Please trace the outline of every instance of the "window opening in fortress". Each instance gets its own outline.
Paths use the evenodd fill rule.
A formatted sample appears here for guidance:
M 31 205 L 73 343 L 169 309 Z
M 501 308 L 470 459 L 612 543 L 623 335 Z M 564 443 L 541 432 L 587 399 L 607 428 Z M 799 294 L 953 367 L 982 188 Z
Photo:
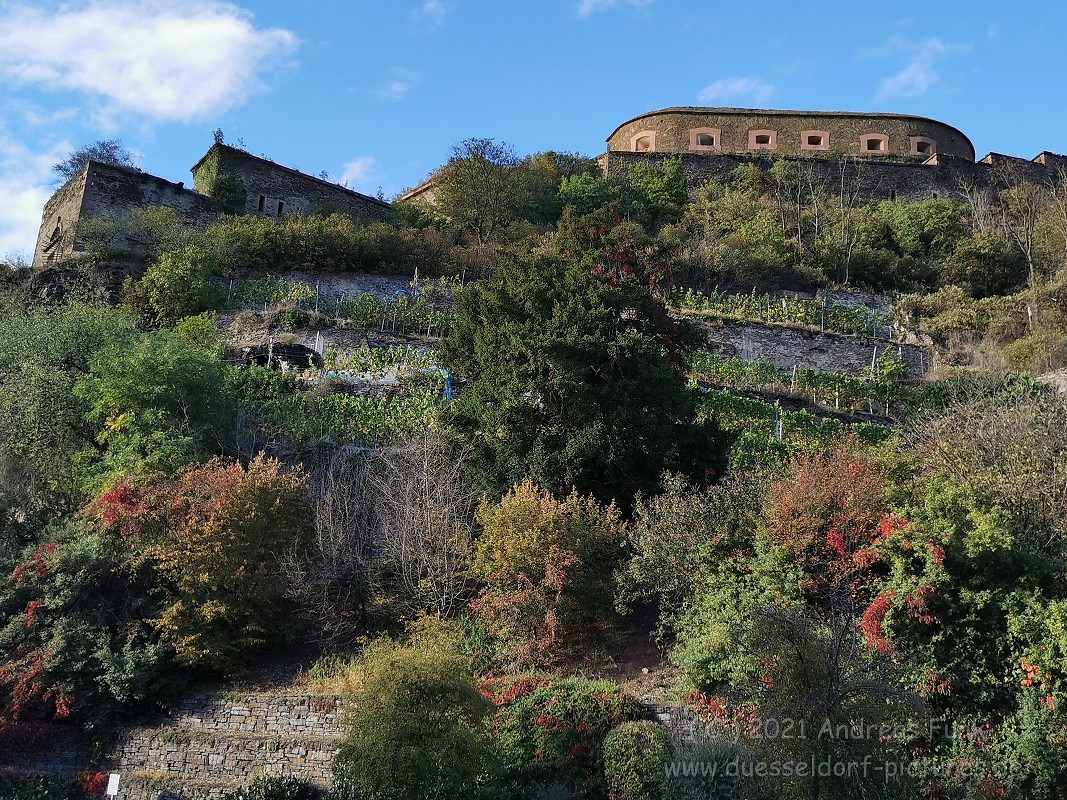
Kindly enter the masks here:
M 720 135 L 721 131 L 717 128 L 694 128 L 689 131 L 690 150 L 718 150 L 720 145 L 721 140 Z
M 277 207 L 277 216 L 282 216 L 284 209 L 284 205 L 285 205 L 283 201 L 279 201 Z
M 862 148 L 863 152 L 883 152 L 888 150 L 888 137 L 880 134 L 872 134 L 861 138 Z
M 775 149 L 776 145 L 776 131 L 768 130 L 751 130 L 749 133 L 749 150 L 766 149 Z
M 264 194 L 260 194 L 258 200 L 258 211 L 263 212 L 265 209 L 265 205 L 266 199 Z
M 913 155 L 928 155 L 933 154 L 936 150 L 936 141 L 924 137 L 914 136 L 910 137 L 911 145 L 911 151 Z
M 655 130 L 645 130 L 639 131 L 630 137 L 631 152 L 646 152 L 655 151 L 656 147 L 656 135 Z
M 801 132 L 800 150 L 825 150 L 829 149 L 830 132 L 823 130 L 807 130 Z

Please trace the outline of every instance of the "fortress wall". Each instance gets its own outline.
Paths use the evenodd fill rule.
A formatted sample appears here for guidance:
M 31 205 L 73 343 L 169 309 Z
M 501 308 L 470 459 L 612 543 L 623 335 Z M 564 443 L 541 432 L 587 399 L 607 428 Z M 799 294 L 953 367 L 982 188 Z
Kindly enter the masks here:
M 344 211 L 361 220 L 389 220 L 393 210 L 388 203 L 254 155 L 246 151 L 217 142 L 208 151 L 191 169 L 194 177 L 194 188 L 205 195 L 214 197 L 229 212 L 278 218 L 293 212 L 307 213 Z
M 797 163 L 801 170 L 812 170 L 815 180 L 833 193 L 857 191 L 860 202 L 875 202 L 883 200 L 917 201 L 944 198 L 962 200 L 961 182 L 979 186 L 995 186 L 999 177 L 988 165 L 949 156 L 939 156 L 927 162 L 890 162 L 859 159 L 835 159 L 785 156 Z M 606 174 L 625 176 L 636 163 L 657 162 L 669 157 L 681 158 L 688 189 L 693 199 L 702 185 L 709 181 L 725 182 L 732 171 L 742 164 L 756 163 L 768 168 L 774 162 L 767 156 L 687 153 L 683 154 L 615 152 L 611 151 L 601 156 L 600 163 Z M 1048 168 L 1041 166 L 1031 179 L 1040 181 L 1046 177 Z
M 183 183 L 173 183 L 157 176 L 118 166 L 89 162 L 86 189 L 82 211 L 86 218 L 127 213 L 151 205 L 162 206 L 174 209 L 183 217 L 197 219 L 203 216 L 214 217 L 214 212 L 207 198 L 186 189 Z
M 686 153 L 696 148 L 691 132 L 700 129 L 716 132 L 715 151 L 723 153 L 749 153 L 758 148 L 750 134 L 755 131 L 770 132 L 772 141 L 766 148 L 777 154 L 793 154 L 831 152 L 847 155 L 862 155 L 874 158 L 909 158 L 921 161 L 936 152 L 974 160 L 975 152 L 970 140 L 956 128 L 935 120 L 907 115 L 846 113 L 842 112 L 801 112 L 737 109 L 672 108 L 642 115 L 621 125 L 608 139 L 608 151 L 634 151 L 633 137 L 644 131 L 655 131 L 651 149 L 658 152 Z M 870 133 L 887 137 L 883 150 L 871 153 L 862 144 L 862 138 Z M 928 152 L 917 154 L 912 136 L 930 140 Z M 808 134 L 825 134 L 818 145 L 808 145 Z

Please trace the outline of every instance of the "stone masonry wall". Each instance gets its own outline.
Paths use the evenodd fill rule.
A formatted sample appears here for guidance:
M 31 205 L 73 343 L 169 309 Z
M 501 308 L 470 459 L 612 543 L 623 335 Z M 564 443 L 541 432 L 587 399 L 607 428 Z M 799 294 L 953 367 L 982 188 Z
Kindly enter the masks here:
M 252 215 L 280 217 L 293 212 L 307 213 L 338 210 L 348 212 L 358 219 L 384 221 L 391 218 L 393 208 L 387 203 L 330 182 L 217 142 L 193 167 L 194 188 L 208 195 L 215 193 L 216 170 L 220 167 L 237 178 L 244 192 L 243 205 L 232 210 Z
M 190 800 L 210 800 L 235 787 L 247 784 L 264 773 L 289 774 L 325 788 L 330 784 L 332 763 L 341 733 L 340 723 L 341 702 L 338 698 L 309 695 L 276 695 L 254 694 L 232 699 L 199 696 L 183 701 L 175 715 L 159 726 L 132 729 L 115 748 L 111 758 L 111 770 L 121 775 L 119 800 L 157 800 L 162 797 Z
M 45 204 L 42 213 L 42 222 L 39 232 L 32 261 L 35 267 L 40 266 L 69 254 L 73 247 L 75 227 L 81 215 L 83 196 L 87 178 L 87 170 L 82 170 L 54 193 Z
M 75 226 L 79 220 L 107 217 L 122 217 L 147 206 L 161 206 L 174 209 L 182 220 L 190 224 L 205 224 L 217 217 L 209 199 L 185 188 L 183 183 L 173 183 L 157 176 L 125 167 L 89 161 L 81 171 L 58 191 L 45 205 L 33 265 L 38 266 L 80 250 L 75 235 Z M 113 243 L 119 247 L 137 247 L 136 240 Z M 62 241 L 50 246 L 53 233 L 61 230 Z
M 868 154 L 861 147 L 861 138 L 869 133 L 887 137 L 884 150 L 870 154 L 876 158 L 924 158 L 912 149 L 913 136 L 931 141 L 929 155 L 934 152 L 953 155 L 973 161 L 976 153 L 970 140 L 957 128 L 935 120 L 917 116 L 880 113 L 824 112 L 718 108 L 678 107 L 646 113 L 620 125 L 607 140 L 609 151 L 633 151 L 632 138 L 647 131 L 654 132 L 655 140 L 650 149 L 663 152 L 684 153 L 693 149 L 691 132 L 695 130 L 712 130 L 720 132 L 714 148 L 723 153 L 744 153 L 752 150 L 750 131 L 771 132 L 774 138 L 773 151 L 779 154 L 798 154 L 802 152 L 809 132 L 820 132 L 824 138 L 818 149 L 851 155 Z
M 898 355 L 907 366 L 909 379 L 920 379 L 931 367 L 931 354 L 925 347 L 912 344 L 897 343 L 886 340 L 754 323 L 715 325 L 705 323 L 703 326 L 714 349 L 723 355 L 747 360 L 764 359 L 772 361 L 779 370 L 789 370 L 798 365 L 805 367 L 860 376 L 869 373 L 872 361 L 887 351 Z
M 997 187 L 1006 176 L 1002 171 L 987 164 L 949 156 L 939 156 L 926 162 L 892 162 L 857 159 L 846 160 L 811 157 L 786 157 L 803 170 L 811 170 L 814 180 L 835 194 L 856 192 L 860 202 L 875 202 L 885 200 L 917 201 L 942 198 L 962 200 L 961 183 L 986 188 Z M 700 187 L 709 181 L 725 182 L 732 171 L 740 165 L 755 163 L 766 168 L 774 162 L 767 156 L 686 153 L 682 154 L 609 152 L 600 157 L 601 168 L 609 175 L 625 176 L 636 163 L 658 162 L 668 157 L 680 158 L 690 194 L 694 199 Z M 1042 180 L 1054 167 L 1041 165 L 1034 162 L 1023 162 L 1029 165 L 1025 174 L 1026 180 Z

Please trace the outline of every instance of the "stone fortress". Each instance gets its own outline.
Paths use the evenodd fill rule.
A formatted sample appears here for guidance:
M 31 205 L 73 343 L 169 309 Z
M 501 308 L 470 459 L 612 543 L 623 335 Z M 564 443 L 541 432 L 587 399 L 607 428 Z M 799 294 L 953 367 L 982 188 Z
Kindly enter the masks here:
M 973 144 L 960 129 L 933 119 L 903 114 L 690 107 L 672 107 L 639 115 L 619 125 L 607 139 L 607 151 L 598 159 L 605 174 L 625 175 L 636 163 L 680 157 L 691 193 L 710 180 L 724 181 L 735 167 L 749 162 L 767 166 L 775 157 L 793 161 L 810 170 L 810 179 L 837 193 L 851 192 L 857 201 L 962 199 L 965 191 L 991 191 L 1021 180 L 1039 183 L 1067 177 L 1067 156 L 1045 151 L 1030 160 L 991 152 L 978 161 Z M 128 215 L 134 208 L 156 205 L 175 209 L 182 220 L 192 225 L 206 224 L 222 213 L 240 213 L 280 218 L 289 212 L 342 211 L 361 221 L 389 219 L 390 204 L 218 142 L 192 168 L 193 188 L 136 170 L 90 161 L 46 202 L 32 264 L 39 268 L 83 249 L 75 233 L 79 222 L 90 218 Z M 399 197 L 433 203 L 433 177 Z M 137 248 L 136 236 L 115 246 Z
M 810 167 L 812 178 L 834 192 L 852 191 L 860 201 L 897 200 L 913 201 L 942 198 L 962 199 L 964 188 L 990 190 L 1021 180 L 1040 183 L 1067 173 L 1067 157 L 1046 151 L 1029 160 L 991 152 L 978 161 L 973 144 L 961 130 L 942 122 L 919 116 L 883 113 L 800 111 L 730 108 L 672 107 L 639 115 L 619 125 L 607 139 L 607 151 L 599 160 L 607 174 L 625 174 L 635 163 L 672 156 L 681 158 L 688 185 L 693 191 L 709 180 L 724 181 L 735 167 L 745 163 L 767 164 L 772 158 L 782 158 Z
M 608 152 L 653 152 L 723 154 L 834 155 L 874 157 L 909 160 L 926 160 L 937 153 L 975 161 L 975 150 L 969 139 L 958 129 L 937 121 L 917 116 L 873 113 L 754 110 L 731 108 L 690 108 L 682 107 L 646 113 L 621 124 L 608 138 Z

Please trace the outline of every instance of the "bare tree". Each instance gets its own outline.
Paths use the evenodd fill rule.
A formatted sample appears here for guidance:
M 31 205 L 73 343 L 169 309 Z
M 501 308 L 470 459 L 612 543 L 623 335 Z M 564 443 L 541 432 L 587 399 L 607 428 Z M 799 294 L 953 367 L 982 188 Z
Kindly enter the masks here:
M 1027 181 L 1015 170 L 1007 168 L 998 169 L 998 177 L 1006 187 L 998 193 L 998 201 L 993 207 L 994 218 L 1006 237 L 1015 244 L 1027 263 L 1030 286 L 1036 285 L 1041 240 L 1040 222 L 1043 214 L 1050 207 L 1050 196 L 1047 188 Z
M 56 175 L 59 182 L 64 183 L 79 173 L 89 160 L 136 169 L 133 154 L 125 147 L 120 139 L 98 140 L 75 149 L 66 158 L 52 166 L 52 170 Z
M 958 189 L 970 207 L 972 228 L 977 231 L 993 229 L 994 225 L 994 219 L 992 208 L 994 193 L 988 186 L 973 179 L 961 178 L 958 183 Z
M 437 432 L 427 431 L 395 449 L 343 448 L 306 465 L 315 511 L 315 532 L 309 548 L 287 554 L 283 566 L 289 586 L 289 595 L 311 625 L 315 641 L 328 650 L 342 648 L 367 629 L 374 607 L 406 617 L 425 611 L 444 617 L 452 615 L 469 595 L 468 552 L 472 541 L 474 516 L 482 496 L 465 480 L 467 449 L 451 450 Z
M 1046 184 L 1049 191 L 1053 221 L 1060 244 L 1060 252 L 1059 261 L 1061 267 L 1067 266 L 1067 168 L 1061 165 L 1056 170 L 1053 175 L 1049 177 Z
M 393 599 L 405 613 L 429 611 L 443 617 L 450 616 L 469 592 L 468 551 L 472 542 L 474 516 L 482 496 L 466 479 L 466 465 L 469 449 L 454 450 L 446 446 L 438 432 L 428 431 L 413 439 L 404 447 L 383 453 L 381 468 L 374 473 L 376 515 L 381 527 L 381 555 L 392 583 Z
M 310 490 L 315 510 L 314 536 L 308 550 L 289 553 L 283 561 L 283 568 L 289 587 L 289 595 L 312 625 L 314 640 L 327 650 L 341 649 L 366 630 L 368 623 L 368 608 L 376 592 L 376 549 L 377 521 L 374 515 L 372 475 L 378 467 L 378 456 L 371 451 L 343 449 L 322 457 L 308 466 Z
M 854 223 L 854 213 L 861 194 L 862 180 L 861 165 L 853 159 L 843 158 L 840 163 L 839 174 L 838 217 L 839 229 L 837 238 L 839 257 L 838 280 L 846 286 L 849 282 L 852 258 L 859 239 L 859 226 Z

